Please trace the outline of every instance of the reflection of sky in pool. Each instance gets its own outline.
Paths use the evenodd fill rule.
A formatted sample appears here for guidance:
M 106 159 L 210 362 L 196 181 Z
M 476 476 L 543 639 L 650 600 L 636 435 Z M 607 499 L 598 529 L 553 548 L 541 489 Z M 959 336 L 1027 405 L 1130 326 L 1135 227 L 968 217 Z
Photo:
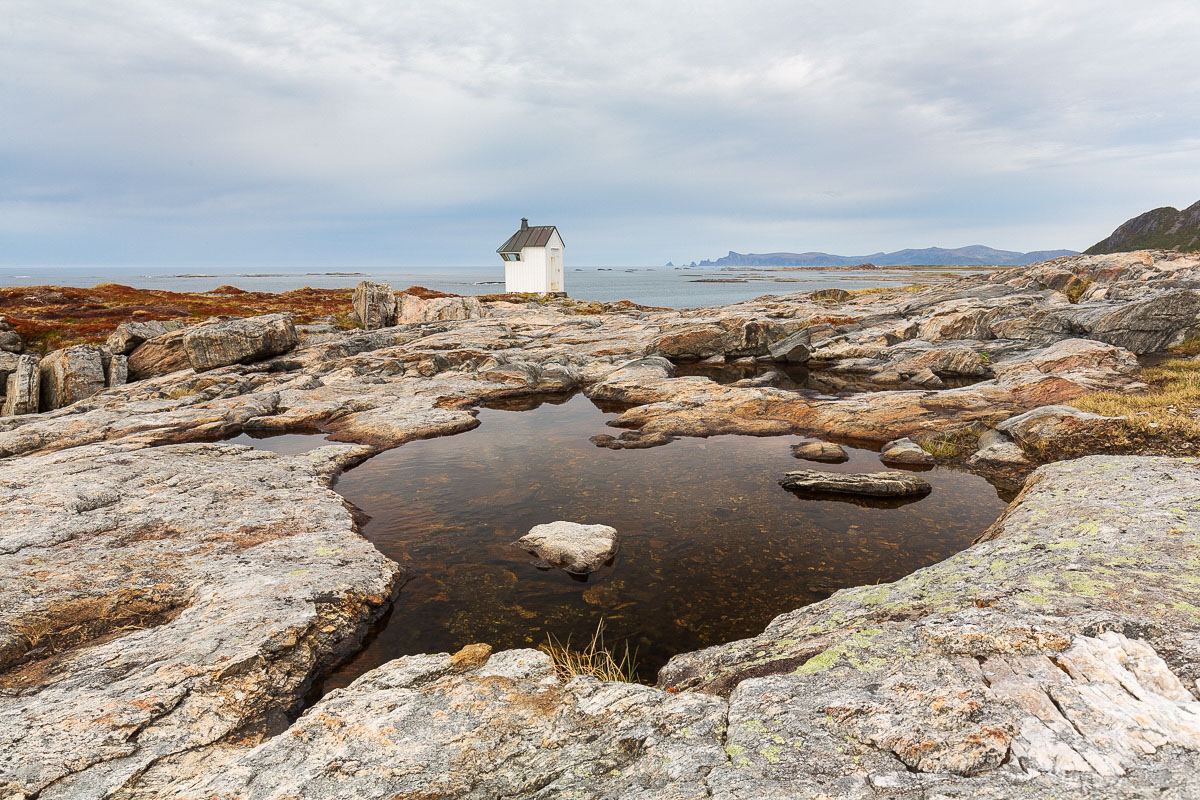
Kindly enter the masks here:
M 650 680 L 671 655 L 756 634 L 777 614 L 813 602 L 839 588 L 892 580 L 962 549 L 999 516 L 1005 504 L 987 482 L 971 474 L 939 468 L 923 473 L 935 490 L 920 501 L 882 506 L 794 496 L 775 484 L 785 470 L 816 467 L 850 472 L 883 470 L 874 452 L 852 449 L 850 462 L 829 466 L 796 460 L 789 449 L 799 438 L 729 436 L 681 440 L 650 450 L 611 451 L 588 442 L 611 417 L 581 395 L 557 397 L 529 411 L 483 409 L 479 429 L 453 436 L 413 442 L 375 457 L 343 475 L 336 489 L 372 517 L 362 531 L 382 552 L 417 571 L 363 651 L 326 681 L 324 690 L 344 685 L 364 671 L 402 654 L 453 651 L 470 642 L 487 642 L 497 649 L 536 646 L 552 636 L 583 643 L 603 617 L 610 646 L 626 640 L 638 651 L 642 679 Z M 621 533 L 621 547 L 614 564 L 579 582 L 560 570 L 541 570 L 513 542 L 535 524 L 559 519 L 612 525 Z M 267 440 L 236 439 L 283 452 L 324 444 L 320 437 L 285 436 Z

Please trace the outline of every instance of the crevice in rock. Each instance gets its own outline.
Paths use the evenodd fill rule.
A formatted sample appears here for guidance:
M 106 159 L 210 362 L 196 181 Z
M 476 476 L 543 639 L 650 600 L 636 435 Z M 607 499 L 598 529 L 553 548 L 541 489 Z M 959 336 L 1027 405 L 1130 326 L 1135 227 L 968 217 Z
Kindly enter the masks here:
M 0 652 L 0 694 L 15 694 L 39 688 L 49 681 L 64 661 L 81 648 L 108 642 L 133 632 L 161 626 L 174 620 L 189 604 L 182 598 L 147 597 L 123 590 L 111 596 L 76 599 L 50 605 L 41 610 L 27 614 L 10 625 L 14 635 L 6 649 Z

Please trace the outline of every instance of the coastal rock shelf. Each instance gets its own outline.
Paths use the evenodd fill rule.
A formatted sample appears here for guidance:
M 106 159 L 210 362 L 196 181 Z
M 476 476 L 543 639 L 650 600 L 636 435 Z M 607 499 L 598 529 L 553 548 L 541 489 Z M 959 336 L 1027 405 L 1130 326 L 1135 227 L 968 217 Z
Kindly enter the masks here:
M 445 796 L 490 796 L 481 774 L 519 793 L 684 797 L 1194 797 L 1200 794 L 1196 696 L 1200 665 L 1198 466 L 1187 459 L 1095 457 L 1041 467 L 1011 509 L 976 546 L 892 583 L 849 589 L 779 617 L 758 636 L 677 655 L 660 675 L 660 689 L 552 679 L 533 657 L 471 650 L 458 657 L 418 656 L 364 674 L 352 688 L 327 696 L 280 736 L 314 680 L 352 650 L 408 574 L 358 535 L 354 516 L 328 484 L 343 467 L 400 444 L 473 429 L 486 402 L 581 389 L 598 402 L 623 406 L 613 424 L 670 448 L 717 434 L 798 435 L 877 446 L 906 436 L 919 444 L 951 432 L 980 432 L 978 469 L 1001 463 L 1019 478 L 1055 448 L 1058 436 L 1111 422 L 1052 409 L 1092 390 L 1137 391 L 1139 357 L 1200 335 L 1200 256 L 1147 250 L 1107 256 L 1074 256 L 912 291 L 780 296 L 685 312 L 570 301 L 494 300 L 435 321 L 304 336 L 289 353 L 197 373 L 189 362 L 135 358 L 101 380 L 89 357 L 92 394 L 58 409 L 0 421 L 0 796 L 49 798 L 131 796 L 267 797 L 280 790 L 330 797 L 389 797 L 423 776 Z M 826 373 L 901 389 L 834 397 L 678 375 L 668 357 L 772 360 L 782 354 Z M 216 438 L 316 429 L 342 444 L 288 457 L 204 442 Z M 23 355 L 5 360 L 10 406 L 29 407 L 34 375 Z M 410 750 L 389 732 L 411 712 L 430 722 L 426 739 Z M 488 710 L 480 717 L 428 714 L 465 700 Z M 593 454 L 629 459 L 654 452 L 588 446 Z M 377 706 L 379 737 L 354 735 Z M 938 490 L 901 512 L 938 501 Z

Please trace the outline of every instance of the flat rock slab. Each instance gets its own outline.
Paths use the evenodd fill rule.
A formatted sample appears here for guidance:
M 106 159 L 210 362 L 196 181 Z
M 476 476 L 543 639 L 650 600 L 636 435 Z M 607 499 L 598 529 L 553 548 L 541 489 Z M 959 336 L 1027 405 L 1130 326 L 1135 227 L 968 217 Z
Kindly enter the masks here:
M 557 521 L 536 526 L 514 543 L 553 566 L 574 574 L 584 575 L 595 571 L 610 561 L 618 551 L 619 539 L 617 531 L 608 525 L 587 525 L 564 521 Z
M 932 487 L 928 482 L 918 476 L 894 472 L 864 473 L 835 473 L 816 470 L 800 470 L 786 473 L 779 481 L 780 485 L 791 491 L 814 494 L 838 494 L 875 497 L 897 497 L 923 495 L 929 493 Z
M 372 620 L 382 611 L 406 573 L 359 536 L 344 500 L 327 487 L 329 476 L 345 458 L 360 457 L 366 448 L 336 445 L 288 458 L 242 446 L 199 444 L 148 448 L 108 443 L 0 461 L 0 694 L 0 797 L 83 798 L 150 796 L 165 772 L 187 774 L 208 764 L 228 742 L 250 743 L 281 725 L 314 676 L 357 647 Z
M 829 442 L 819 441 L 793 445 L 791 449 L 792 455 L 797 458 L 822 463 L 843 463 L 849 460 L 849 455 L 842 446 Z

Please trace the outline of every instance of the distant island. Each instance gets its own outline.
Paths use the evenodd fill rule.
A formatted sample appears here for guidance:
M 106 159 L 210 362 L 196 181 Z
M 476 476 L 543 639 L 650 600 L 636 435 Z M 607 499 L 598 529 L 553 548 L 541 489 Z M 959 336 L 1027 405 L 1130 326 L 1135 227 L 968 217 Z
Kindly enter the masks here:
M 1173 207 L 1162 207 L 1146 212 L 1123 223 L 1110 236 L 1086 250 L 1086 254 L 1104 254 L 1145 249 L 1160 249 L 1182 251 L 1200 251 L 1200 201 L 1181 211 Z
M 980 245 L 952 249 L 940 248 L 906 249 L 888 253 L 881 252 L 858 256 L 844 256 L 820 252 L 737 253 L 731 250 L 727 256 L 712 260 L 704 260 L 693 266 L 851 266 L 868 262 L 880 266 L 936 265 L 941 266 L 978 265 L 1020 266 L 1077 253 L 1071 250 L 1047 250 L 1027 252 L 1000 250 Z

